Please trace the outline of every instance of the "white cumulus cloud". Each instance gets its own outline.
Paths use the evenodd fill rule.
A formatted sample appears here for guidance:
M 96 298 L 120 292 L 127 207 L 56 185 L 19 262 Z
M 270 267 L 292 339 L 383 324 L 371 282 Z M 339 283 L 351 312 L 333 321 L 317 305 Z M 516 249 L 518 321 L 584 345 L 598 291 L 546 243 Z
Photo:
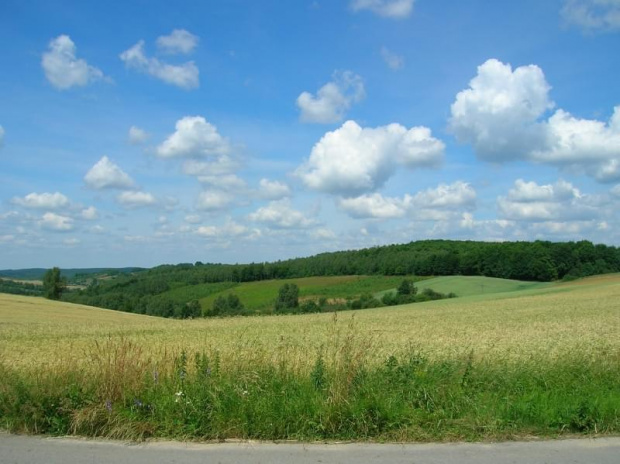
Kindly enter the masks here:
M 408 201 L 411 207 L 417 208 L 430 209 L 442 208 L 449 209 L 470 208 L 474 206 L 477 197 L 475 189 L 468 183 L 461 181 L 457 181 L 451 184 L 440 184 L 435 188 L 430 188 L 414 195 Z
M 199 38 L 195 35 L 184 29 L 174 29 L 170 35 L 158 37 L 156 42 L 159 50 L 164 53 L 171 54 L 190 54 L 198 44 Z
M 357 218 L 370 218 L 387 219 L 403 217 L 408 212 L 404 199 L 385 197 L 378 193 L 374 193 L 352 198 L 341 198 L 338 203 L 340 208 L 351 216 Z
M 333 81 L 326 84 L 318 90 L 316 96 L 308 92 L 302 92 L 297 99 L 297 105 L 301 111 L 300 118 L 302 122 L 315 123 L 334 123 L 342 121 L 346 113 L 354 103 L 361 101 L 365 96 L 364 84 L 361 77 L 349 71 L 335 72 L 333 76 Z
M 350 4 L 353 11 L 367 10 L 384 17 L 398 19 L 402 19 L 408 17 L 413 10 L 414 0 L 352 0 Z
M 515 229 L 518 225 L 516 222 L 504 219 L 495 219 L 477 220 L 471 212 L 464 212 L 458 222 L 458 226 L 462 229 L 469 230 L 474 232 L 473 238 L 474 237 L 489 241 L 500 241 L 505 240 L 508 235 L 507 231 Z
M 614 182 L 620 180 L 620 158 L 614 158 L 600 164 L 594 171 L 594 177 L 598 180 L 602 182 Z
M 510 66 L 492 58 L 479 67 L 477 76 L 471 80 L 469 88 L 458 93 L 451 109 L 450 128 L 460 142 L 472 144 L 478 157 L 487 161 L 502 162 L 512 160 L 525 160 L 554 165 L 563 168 L 574 167 L 604 183 L 620 180 L 620 106 L 616 106 L 608 122 L 578 118 L 561 109 L 556 110 L 547 120 L 544 114 L 554 106 L 548 95 L 550 88 L 541 69 L 533 65 L 519 67 L 514 70 Z
M 202 226 L 197 228 L 196 233 L 202 236 L 211 238 L 228 237 L 238 237 L 247 233 L 249 229 L 245 226 L 237 223 L 229 219 L 224 225 L 220 226 Z
M 272 181 L 268 179 L 262 178 L 259 183 L 259 194 L 262 198 L 272 200 L 276 200 L 284 198 L 290 196 L 291 192 L 289 186 L 281 182 L 277 181 Z
M 61 35 L 50 41 L 49 46 L 49 50 L 43 54 L 41 63 L 46 77 L 53 86 L 60 90 L 68 89 L 74 86 L 85 86 L 90 83 L 105 78 L 103 72 L 97 68 L 89 65 L 85 60 L 76 58 L 76 47 L 74 43 L 68 35 Z
M 68 206 L 70 202 L 66 196 L 58 192 L 52 193 L 35 193 L 33 192 L 22 198 L 17 197 L 13 198 L 12 203 L 28 208 L 37 209 L 60 209 Z
M 411 168 L 436 166 L 442 161 L 445 147 L 444 143 L 432 136 L 430 129 L 423 127 L 415 127 L 408 129 L 399 124 L 392 124 L 375 128 L 363 128 L 353 121 L 347 121 L 337 130 L 326 133 L 313 148 L 308 161 L 297 169 L 296 173 L 308 188 L 329 193 L 347 196 L 354 196 L 373 191 L 382 186 L 394 173 L 399 166 Z
M 220 135 L 215 126 L 208 122 L 204 117 L 198 116 L 186 116 L 176 122 L 176 131 L 171 135 L 160 145 L 156 148 L 156 154 L 163 158 L 196 158 L 212 156 L 226 156 L 231 150 L 228 140 Z
M 269 227 L 280 229 L 304 229 L 313 226 L 316 222 L 306 214 L 297 210 L 293 209 L 288 198 L 276 201 L 271 201 L 267 206 L 261 207 L 248 216 L 251 221 L 263 223 Z
M 531 153 L 530 158 L 535 161 L 559 165 L 579 165 L 588 173 L 600 181 L 620 181 L 620 106 L 615 106 L 613 114 L 608 123 L 595 120 L 579 119 L 562 110 L 558 110 L 548 121 L 545 125 L 547 136 L 547 145 Z
M 407 216 L 414 219 L 425 220 L 433 219 L 440 220 L 451 216 L 453 212 L 465 209 L 471 209 L 475 206 L 476 192 L 472 186 L 462 181 L 458 181 L 451 184 L 441 184 L 434 188 L 430 188 L 412 195 L 406 194 L 402 198 L 386 197 L 378 193 L 368 194 L 350 198 L 339 198 L 338 207 L 354 218 L 390 219 Z
M 142 207 L 155 206 L 158 202 L 154 195 L 150 193 L 138 191 L 126 191 L 119 194 L 117 198 L 118 203 L 127 208 L 138 208 Z
M 134 69 L 152 76 L 166 83 L 188 90 L 199 87 L 199 69 L 192 60 L 179 65 L 174 65 L 163 62 L 157 58 L 147 56 L 144 51 L 144 41 L 141 40 L 129 49 L 120 54 L 120 58 L 128 68 Z
M 492 59 L 479 66 L 477 76 L 470 81 L 470 87 L 458 93 L 451 109 L 450 127 L 459 141 L 472 144 L 480 158 L 492 161 L 500 161 L 520 158 L 545 143 L 544 129 L 538 122 L 539 118 L 554 105 L 548 98 L 549 87 L 541 69 L 533 65 L 520 67 L 513 71 L 510 65 Z
M 620 0 L 566 0 L 561 11 L 562 16 L 567 25 L 575 26 L 587 32 L 602 31 L 615 31 L 620 30 Z
M 197 209 L 205 211 L 216 211 L 224 209 L 233 204 L 235 200 L 235 196 L 228 192 L 216 190 L 202 191 L 198 198 L 196 206 Z
M 135 145 L 141 144 L 148 140 L 149 134 L 144 130 L 136 126 L 131 126 L 128 133 L 128 139 L 130 144 Z
M 561 222 L 553 221 L 539 222 L 528 224 L 527 230 L 537 238 L 548 239 L 553 235 L 555 240 L 562 239 L 580 240 L 585 235 L 590 235 L 595 230 L 604 231 L 608 225 L 604 222 L 593 220 L 588 221 L 579 221 Z
M 90 207 L 83 209 L 80 214 L 82 218 L 82 219 L 89 220 L 94 220 L 98 218 L 99 216 L 97 209 L 93 206 L 90 206 Z
M 41 228 L 53 231 L 66 232 L 70 231 L 74 229 L 74 222 L 72 218 L 54 213 L 49 212 L 44 214 L 39 222 Z
M 521 179 L 516 180 L 513 188 L 509 190 L 508 197 L 510 201 L 525 203 L 532 202 L 551 202 L 569 200 L 573 198 L 577 198 L 581 196 L 580 192 L 571 184 L 563 180 L 560 180 L 554 184 L 540 185 L 533 181 L 527 182 Z
M 560 180 L 554 184 L 540 185 L 535 182 L 527 182 L 519 178 L 505 197 L 499 197 L 497 203 L 499 212 L 502 217 L 509 220 L 538 222 L 543 221 L 560 221 L 592 219 L 599 216 L 601 204 L 599 200 L 582 193 L 569 182 Z
M 120 167 L 112 162 L 107 156 L 103 156 L 87 173 L 84 178 L 86 185 L 91 188 L 99 190 L 108 188 L 113 189 L 126 189 L 134 187 L 134 182 L 129 175 L 124 172 Z

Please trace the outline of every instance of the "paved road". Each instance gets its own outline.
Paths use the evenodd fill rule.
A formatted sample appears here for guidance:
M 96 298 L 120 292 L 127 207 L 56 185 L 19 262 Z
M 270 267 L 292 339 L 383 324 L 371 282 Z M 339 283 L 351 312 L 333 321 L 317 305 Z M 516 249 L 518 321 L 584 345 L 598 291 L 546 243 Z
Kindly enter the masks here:
M 501 464 L 515 463 L 524 464 L 620 464 L 620 438 L 583 439 L 533 442 L 512 442 L 493 444 L 419 444 L 407 445 L 355 444 L 284 444 L 262 443 L 193 444 L 165 442 L 142 444 L 125 444 L 120 442 L 19 436 L 0 434 L 0 464 L 148 464 L 173 463 L 196 464 L 259 463 L 272 464 L 289 463 L 300 464 L 313 463 L 334 464 L 395 463 L 412 464 Z

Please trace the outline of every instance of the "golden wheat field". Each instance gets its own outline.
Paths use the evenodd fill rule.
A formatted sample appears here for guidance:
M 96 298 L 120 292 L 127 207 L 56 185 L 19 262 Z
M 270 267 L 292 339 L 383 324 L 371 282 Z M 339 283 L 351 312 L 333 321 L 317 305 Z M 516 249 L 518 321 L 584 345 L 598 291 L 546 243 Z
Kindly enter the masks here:
M 319 352 L 327 353 L 335 346 L 352 345 L 368 359 L 382 362 L 390 355 L 413 349 L 422 351 L 435 359 L 451 358 L 473 352 L 475 358 L 482 361 L 554 360 L 569 353 L 618 363 L 620 354 L 620 275 L 608 275 L 527 291 L 453 299 L 395 307 L 325 314 L 189 320 L 184 321 L 156 318 L 39 299 L 0 294 L 0 356 L 5 365 L 28 370 L 39 370 L 59 364 L 88 364 L 95 352 L 120 340 L 129 341 L 135 348 L 133 355 L 146 362 L 161 363 L 184 350 L 189 353 L 203 351 L 218 352 L 222 363 L 248 364 L 286 361 L 289 366 L 303 369 L 312 364 Z

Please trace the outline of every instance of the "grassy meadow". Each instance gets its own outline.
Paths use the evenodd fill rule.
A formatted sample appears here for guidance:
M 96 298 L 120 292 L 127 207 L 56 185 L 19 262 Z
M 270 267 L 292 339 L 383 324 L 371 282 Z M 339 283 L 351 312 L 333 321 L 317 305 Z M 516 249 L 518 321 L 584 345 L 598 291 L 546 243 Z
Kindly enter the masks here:
M 185 286 L 165 292 L 161 295 L 182 303 L 198 299 L 204 312 L 211 309 L 216 298 L 230 294 L 236 294 L 247 309 L 264 313 L 270 313 L 277 297 L 279 289 L 284 282 L 294 284 L 299 287 L 301 299 L 317 299 L 321 297 L 342 300 L 358 297 L 365 293 L 373 294 L 397 287 L 403 280 L 403 276 L 327 276 L 325 277 L 313 277 L 279 280 L 271 280 L 243 283 L 228 282 L 216 283 L 209 283 Z M 410 277 L 415 281 L 424 280 L 420 277 Z
M 416 286 L 420 292 L 428 288 L 444 294 L 453 293 L 458 297 L 489 294 L 527 290 L 540 289 L 554 284 L 546 282 L 539 282 L 523 281 L 480 276 L 444 276 L 426 279 L 416 282 Z M 380 298 L 384 293 L 397 291 L 395 287 L 388 290 L 384 290 L 376 293 L 375 296 Z
M 301 300 L 326 298 L 330 301 L 345 302 L 347 298 L 358 298 L 363 294 L 370 294 L 379 299 L 386 293 L 395 291 L 404 278 L 412 279 L 420 292 L 428 288 L 444 294 L 454 293 L 459 297 L 543 288 L 553 284 L 547 283 L 521 281 L 478 276 L 447 276 L 431 278 L 416 276 L 326 276 L 279 280 L 272 280 L 242 283 L 230 282 L 212 283 L 184 286 L 167 291 L 161 295 L 181 303 L 193 300 L 199 300 L 203 311 L 210 311 L 216 298 L 232 294 L 237 295 L 247 309 L 264 314 L 271 313 L 280 287 L 285 282 L 299 286 Z
M 0 427 L 17 432 L 88 435 L 133 439 L 156 437 L 191 439 L 239 438 L 325 440 L 342 439 L 407 441 L 492 439 L 571 434 L 618 434 L 620 427 L 620 275 L 606 275 L 563 284 L 541 285 L 418 304 L 326 314 L 187 320 L 161 319 L 27 297 L 0 295 Z M 243 284 L 260 296 L 263 283 Z M 507 288 L 521 284 L 497 282 Z

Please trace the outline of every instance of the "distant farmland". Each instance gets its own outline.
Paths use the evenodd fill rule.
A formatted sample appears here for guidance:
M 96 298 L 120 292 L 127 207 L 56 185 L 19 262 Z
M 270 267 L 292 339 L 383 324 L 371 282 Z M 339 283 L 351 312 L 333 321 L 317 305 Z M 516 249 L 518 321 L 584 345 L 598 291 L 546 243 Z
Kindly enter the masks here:
M 371 336 L 379 347 L 374 353 L 379 360 L 411 343 L 433 353 L 433 357 L 440 358 L 455 352 L 472 349 L 480 355 L 497 354 L 514 358 L 535 356 L 546 357 L 549 352 L 540 348 L 553 343 L 556 349 L 564 350 L 585 343 L 595 345 L 595 340 L 607 340 L 620 346 L 620 340 L 613 331 L 619 328 L 620 312 L 614 298 L 620 295 L 620 275 L 614 274 L 519 291 L 479 295 L 432 302 L 337 313 L 340 321 L 355 319 L 355 327 L 361 337 Z M 237 352 L 239 333 L 244 333 L 244 340 L 256 343 L 266 349 L 282 335 L 300 350 L 301 355 L 314 357 L 313 351 L 325 343 L 328 335 L 325 331 L 331 324 L 333 314 L 210 319 L 198 319 L 189 321 L 171 320 L 35 298 L 0 294 L 0 347 L 6 348 L 4 359 L 19 364 L 37 361 L 46 363 L 67 358 L 79 360 L 94 338 L 105 337 L 110 333 L 143 339 L 146 347 L 160 348 L 159 341 L 174 342 L 171 346 L 194 351 L 205 345 L 218 348 L 222 356 Z M 18 348 L 22 340 L 29 340 L 28 349 Z M 13 349 L 20 352 L 20 356 L 12 356 Z M 144 335 L 154 330 L 157 335 Z M 66 349 L 70 345 L 80 349 Z
M 366 293 L 371 294 L 378 298 L 389 292 L 395 292 L 399 284 L 405 279 L 413 280 L 419 292 L 428 288 L 445 294 L 454 293 L 458 297 L 536 289 L 540 289 L 556 284 L 520 281 L 477 276 L 450 276 L 431 278 L 415 276 L 330 276 L 242 283 L 226 282 L 179 287 L 161 295 L 182 303 L 195 299 L 200 301 L 203 310 L 209 310 L 216 298 L 230 294 L 236 294 L 249 310 L 269 313 L 272 309 L 280 287 L 285 283 L 292 283 L 299 286 L 301 299 L 317 299 L 322 297 L 344 301 L 348 298 L 357 298 Z
M 532 282 L 477 276 L 442 276 L 444 277 L 429 278 L 416 283 L 416 285 L 419 291 L 429 288 L 442 293 L 454 293 L 458 297 L 519 291 L 526 290 L 541 289 L 555 284 L 544 282 Z M 397 290 L 395 288 L 382 291 L 375 295 L 379 297 L 388 292 Z
M 71 268 L 61 269 L 61 275 L 68 279 L 72 279 L 79 275 L 91 275 L 112 273 L 117 274 L 125 274 L 143 270 L 143 268 L 133 267 L 128 267 L 124 268 Z M 13 280 L 34 281 L 41 281 L 45 273 L 48 269 L 44 268 L 30 268 L 28 269 L 20 269 L 16 270 L 10 269 L 0 270 L 0 278 L 5 277 Z
M 272 309 L 280 287 L 285 283 L 292 283 L 298 285 L 300 292 L 300 298 L 317 298 L 342 299 L 359 297 L 363 293 L 373 294 L 385 289 L 395 287 L 407 276 L 332 276 L 328 277 L 313 277 L 294 279 L 263 281 L 237 284 L 233 283 L 209 284 L 181 288 L 168 292 L 164 296 L 187 298 L 187 292 L 193 292 L 198 287 L 205 290 L 206 296 L 198 298 L 204 311 L 211 308 L 215 299 L 219 296 L 223 296 L 231 293 L 238 296 L 246 307 L 252 310 L 268 312 Z M 422 279 L 413 277 L 416 281 Z

